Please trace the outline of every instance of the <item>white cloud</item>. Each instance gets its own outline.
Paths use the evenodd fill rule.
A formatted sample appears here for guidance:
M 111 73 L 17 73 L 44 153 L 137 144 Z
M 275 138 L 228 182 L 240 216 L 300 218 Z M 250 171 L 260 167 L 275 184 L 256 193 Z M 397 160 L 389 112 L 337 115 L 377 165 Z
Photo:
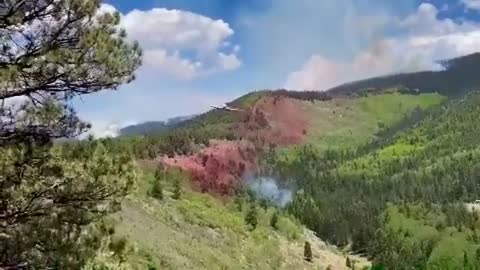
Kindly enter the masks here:
M 469 9 L 476 10 L 480 10 L 480 0 L 462 0 L 462 1 L 467 8 Z
M 153 73 L 157 76 L 161 75 L 172 76 L 178 79 L 187 80 L 199 77 L 236 69 L 241 66 L 241 61 L 238 57 L 235 48 L 228 39 L 235 33 L 224 20 L 214 20 L 208 17 L 186 11 L 161 8 L 154 8 L 146 11 L 134 10 L 122 15 L 121 26 L 126 29 L 130 39 L 139 41 L 145 53 L 143 70 Z M 103 4 L 100 12 L 111 12 L 115 10 L 114 6 Z
M 200 73 L 200 69 L 202 69 L 202 62 L 192 62 L 191 60 L 180 57 L 178 50 L 170 54 L 164 49 L 152 49 L 145 51 L 144 56 L 144 64 L 148 69 L 150 71 L 155 73 L 159 72 L 162 74 L 170 74 L 174 75 L 179 79 L 186 79 L 184 80 L 192 79 Z
M 239 45 L 235 45 L 233 49 L 234 54 L 235 53 L 237 53 L 241 50 L 241 46 Z
M 155 8 L 147 11 L 134 10 L 121 15 L 121 27 L 126 29 L 129 40 L 138 40 L 144 51 L 143 65 L 137 73 L 137 80 L 130 84 L 122 86 L 118 91 L 107 91 L 85 96 L 80 99 L 75 99 L 74 105 L 82 119 L 92 124 L 92 128 L 85 136 L 90 134 L 96 137 L 114 137 L 118 135 L 120 129 L 132 123 L 163 120 L 177 116 L 197 114 L 210 109 L 210 105 L 223 103 L 229 101 L 236 95 L 232 93 L 208 93 L 208 91 L 215 91 L 215 87 L 197 87 L 196 83 L 202 84 L 204 80 L 195 81 L 194 78 L 203 78 L 219 73 L 234 70 L 240 67 L 242 63 L 238 56 L 240 46 L 230 40 L 234 33 L 228 23 L 186 11 Z M 98 14 L 117 12 L 116 8 L 112 5 L 102 4 Z M 232 89 L 230 85 L 223 86 L 219 84 L 216 89 Z
M 229 54 L 219 53 L 219 62 L 224 70 L 232 70 L 236 69 L 241 66 L 241 63 L 235 54 Z
M 420 5 L 415 13 L 405 18 L 392 18 L 388 23 L 380 25 L 388 30 L 394 29 L 401 33 L 395 37 L 383 37 L 375 40 L 371 46 L 357 53 L 350 60 L 339 60 L 326 57 L 319 54 L 313 55 L 301 69 L 290 74 L 286 83 L 286 87 L 292 89 L 306 89 L 325 90 L 342 83 L 369 77 L 394 73 L 436 69 L 440 68 L 436 61 L 476 52 L 480 47 L 480 28 L 473 22 L 454 22 L 449 19 L 437 19 L 438 10 L 433 5 L 424 3 Z

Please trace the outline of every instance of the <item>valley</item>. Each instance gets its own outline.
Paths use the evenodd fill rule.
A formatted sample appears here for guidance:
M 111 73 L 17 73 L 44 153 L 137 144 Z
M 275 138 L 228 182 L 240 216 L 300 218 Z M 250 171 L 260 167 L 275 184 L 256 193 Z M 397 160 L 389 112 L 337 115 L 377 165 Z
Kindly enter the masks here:
M 278 258 L 278 264 L 260 259 L 246 259 L 257 266 L 229 259 L 211 265 L 229 265 L 226 269 L 235 269 L 234 264 L 257 270 L 263 262 L 265 268 L 296 269 L 301 266 L 310 269 L 343 269 L 347 258 L 361 253 L 364 266 L 404 269 L 411 267 L 431 269 L 453 269 L 464 264 L 475 265 L 478 247 L 476 235 L 478 225 L 476 212 L 469 212 L 462 204 L 476 199 L 476 131 L 479 95 L 472 91 L 459 98 L 446 96 L 435 92 L 404 93 L 403 88 L 392 86 L 382 90 L 361 92 L 355 95 L 319 94 L 311 92 L 265 91 L 254 92 L 231 102 L 228 106 L 241 109 L 237 112 L 214 110 L 181 123 L 174 130 L 147 135 L 140 140 L 134 137 L 116 139 L 112 147 L 127 147 L 121 151 L 131 151 L 151 170 L 181 171 L 189 203 L 172 201 L 149 203 L 143 199 L 143 206 L 153 212 L 168 209 L 173 217 L 161 217 L 162 227 L 173 219 L 197 228 L 176 230 L 197 232 L 198 241 L 205 241 L 205 230 L 228 230 L 247 244 L 255 238 L 258 230 L 266 234 L 258 247 Z M 329 264 L 327 259 L 304 265 L 301 259 L 301 247 L 309 229 L 320 239 L 336 246 L 315 251 L 317 257 L 325 252 L 340 255 Z M 249 193 L 252 184 L 265 178 L 271 179 L 274 190 L 288 190 L 292 195 L 287 204 L 279 208 L 271 192 Z M 242 231 L 242 218 L 252 202 L 259 210 L 259 224 L 263 229 Z M 278 212 L 293 231 L 276 231 L 267 225 L 274 212 Z M 199 205 L 187 211 L 185 207 L 196 201 L 197 196 L 216 204 L 214 214 Z M 135 227 L 131 227 L 126 234 L 132 242 L 142 243 L 135 235 Z M 297 246 L 294 257 L 277 253 Z M 192 258 L 183 258 L 199 268 L 204 267 Z M 277 249 L 269 249 L 270 240 L 281 246 Z M 237 248 L 245 256 L 251 249 Z M 456 252 L 447 252 L 450 245 L 456 246 Z M 172 253 L 173 258 L 171 264 L 180 263 Z M 210 246 L 204 250 L 215 251 L 216 247 Z M 132 207 L 143 207 L 137 201 Z M 298 262 L 289 265 L 282 260 Z M 227 237 L 224 241 L 240 241 Z M 230 218 L 230 223 L 221 223 Z
M 401 270 L 480 270 L 480 98 L 479 5 L 469 0 L 444 3 L 409 1 L 302 1 L 224 0 L 194 1 L 13 0 L 0 2 L 0 270 L 66 269 L 81 270 Z
M 346 258 L 358 261 L 357 266 L 362 268 L 371 264 L 366 258 L 349 254 L 364 251 L 352 249 L 351 244 L 322 237 L 305 218 L 322 214 L 310 212 L 300 205 L 308 184 L 305 176 L 290 175 L 297 162 L 301 162 L 301 171 L 314 166 L 313 160 L 322 161 L 321 157 L 308 156 L 337 151 L 347 151 L 353 147 L 362 146 L 375 140 L 377 135 L 399 126 L 408 119 L 423 114 L 445 102 L 445 97 L 432 93 L 416 95 L 399 94 L 395 89 L 358 98 L 340 97 L 309 101 L 278 95 L 274 92 L 257 92 L 232 102 L 248 112 L 240 113 L 213 111 L 183 123 L 183 127 L 173 131 L 184 135 L 189 144 L 176 137 L 172 145 L 179 145 L 182 152 L 167 153 L 162 156 L 163 138 L 174 139 L 167 133 L 161 133 L 139 140 L 134 137 L 116 139 L 111 147 L 126 147 L 136 151 L 145 175 L 141 177 L 141 191 L 127 201 L 116 220 L 118 224 L 118 234 L 136 245 L 138 249 L 130 259 L 133 265 L 160 265 L 167 269 L 178 269 L 182 263 L 185 269 L 210 269 L 224 265 L 228 270 L 242 266 L 251 269 L 276 269 L 296 269 L 300 267 L 308 269 L 346 269 Z M 241 191 L 245 188 L 247 174 L 272 176 L 279 186 L 286 186 L 295 193 L 293 200 L 282 209 L 274 205 L 268 197 L 256 197 L 260 228 L 250 231 L 244 224 L 243 219 L 250 204 L 251 196 Z M 177 201 L 167 197 L 159 201 L 148 195 L 154 171 L 162 167 L 169 171 L 180 169 L 186 197 Z M 231 257 L 219 257 L 216 250 L 226 248 L 226 243 L 240 242 L 247 246 L 241 248 L 235 245 L 234 250 L 247 257 L 248 263 L 234 259 L 241 254 Z M 302 257 L 303 244 L 306 238 L 315 246 L 313 264 L 305 263 Z M 212 257 L 213 261 L 207 262 L 184 255 L 186 246 L 198 247 L 202 258 Z M 264 257 L 248 257 L 253 247 L 249 243 L 257 237 L 260 232 L 263 240 L 255 244 L 263 254 L 272 253 Z M 274 211 L 280 213 L 284 226 L 277 230 L 268 225 Z M 171 251 L 173 239 L 181 239 L 196 239 Z M 171 194 L 172 177 L 165 177 L 162 181 L 165 194 Z M 150 159 L 152 149 L 158 149 L 157 158 Z M 214 241 L 207 237 L 209 234 L 222 235 Z M 339 247 L 330 246 L 324 243 L 323 238 Z M 352 160 L 341 165 L 347 170 Z M 146 217 L 130 218 L 141 213 Z M 294 207 L 304 208 L 299 214 Z M 197 134 L 198 130 L 205 130 L 204 134 Z M 273 256 L 276 262 L 267 260 Z M 307 228 L 315 232 L 306 233 Z M 285 114 L 284 110 L 295 113 Z M 285 249 L 287 253 L 277 253 Z M 146 239 L 144 235 L 153 235 Z

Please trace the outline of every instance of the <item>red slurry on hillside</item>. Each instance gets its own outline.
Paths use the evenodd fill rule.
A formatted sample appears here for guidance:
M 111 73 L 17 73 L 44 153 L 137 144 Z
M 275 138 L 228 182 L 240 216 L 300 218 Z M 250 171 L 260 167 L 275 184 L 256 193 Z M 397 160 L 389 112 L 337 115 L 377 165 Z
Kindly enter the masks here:
M 237 134 L 252 141 L 259 142 L 263 145 L 275 144 L 276 145 L 287 145 L 300 143 L 303 139 L 307 131 L 308 123 L 302 108 L 302 101 L 282 96 L 266 96 L 258 101 L 244 118 L 242 122 L 235 129 Z
M 165 165 L 180 168 L 191 174 L 193 184 L 203 192 L 213 192 L 224 195 L 228 195 L 232 193 L 239 182 L 243 174 L 247 171 L 251 171 L 256 169 L 256 153 L 252 144 L 245 141 L 212 141 L 209 147 L 192 156 L 178 156 L 174 158 L 163 157 L 162 161 Z
M 257 167 L 257 158 L 259 151 L 266 146 L 295 144 L 301 142 L 305 136 L 308 123 L 301 105 L 301 101 L 283 96 L 264 96 L 247 112 L 238 112 L 243 114 L 242 119 L 234 128 L 235 133 L 245 140 L 237 141 L 212 141 L 209 147 L 192 156 L 177 156 L 173 158 L 162 157 L 162 163 L 168 166 L 177 167 L 190 173 L 193 184 L 203 192 L 213 192 L 224 195 L 232 194 L 245 172 L 255 171 Z

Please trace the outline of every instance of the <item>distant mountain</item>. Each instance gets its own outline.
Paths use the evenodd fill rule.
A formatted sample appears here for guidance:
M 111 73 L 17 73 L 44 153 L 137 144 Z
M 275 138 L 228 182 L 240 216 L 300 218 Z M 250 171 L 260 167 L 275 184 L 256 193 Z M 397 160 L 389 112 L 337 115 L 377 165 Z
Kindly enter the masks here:
M 180 123 L 191 119 L 195 117 L 197 115 L 190 115 L 188 116 L 180 116 L 171 118 L 166 121 L 166 125 L 170 126 L 175 125 Z
M 411 73 L 404 73 L 372 78 L 348 83 L 326 90 L 331 94 L 346 94 L 346 95 L 358 93 L 364 91 L 370 91 L 381 90 L 390 87 L 399 86 L 404 87 L 410 90 L 417 90 L 420 92 L 436 92 L 448 96 L 459 96 L 467 92 L 480 89 L 480 76 L 478 76 L 478 70 L 480 70 L 480 52 L 448 60 L 438 62 L 443 65 L 444 70 L 440 71 L 427 71 Z
M 165 121 L 151 121 L 125 127 L 120 130 L 120 136 L 143 135 L 164 132 L 176 127 L 177 125 L 196 116 L 194 114 L 189 116 L 182 116 L 171 118 Z

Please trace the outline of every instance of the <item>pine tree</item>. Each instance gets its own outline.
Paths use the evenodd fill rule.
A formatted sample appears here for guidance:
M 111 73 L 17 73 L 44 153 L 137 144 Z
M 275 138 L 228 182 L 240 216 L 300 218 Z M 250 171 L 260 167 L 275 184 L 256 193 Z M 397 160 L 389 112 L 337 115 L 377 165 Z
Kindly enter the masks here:
M 464 251 L 463 254 L 463 262 L 464 268 L 468 267 L 469 265 L 468 255 L 466 251 Z
M 238 194 L 234 199 L 234 203 L 236 207 L 237 211 L 242 212 L 243 208 L 243 200 Z
M 346 262 L 346 267 L 351 268 L 352 268 L 352 264 L 349 257 L 347 255 Z
M 475 256 L 476 260 L 478 265 L 480 265 L 480 249 L 479 247 L 476 251 Z
M 26 264 L 33 269 L 80 269 L 89 257 L 95 254 L 102 236 L 91 233 L 96 221 L 118 209 L 123 197 L 136 179 L 130 157 L 111 153 L 102 143 L 88 140 L 68 147 L 52 143 L 57 138 L 74 138 L 88 130 L 90 126 L 79 119 L 71 106 L 73 97 L 116 88 L 135 79 L 134 72 L 141 64 L 141 50 L 137 43 L 127 42 L 125 32 L 119 29 L 120 13 L 99 13 L 100 0 L 33 0 L 25 1 L 14 0 L 1 2 L 0 23 L 0 116 L 0 182 L 3 187 L 0 191 L 0 263 L 15 266 Z M 19 104 L 4 102 L 11 99 L 19 100 Z
M 252 229 L 255 229 L 258 224 L 257 215 L 257 211 L 256 207 L 254 203 L 251 203 L 248 212 L 247 212 L 245 217 L 245 221 L 247 225 L 251 226 Z
M 151 196 L 159 200 L 163 200 L 163 187 L 161 181 L 162 177 L 160 171 L 156 170 L 155 175 L 153 183 L 151 190 L 150 195 Z
M 312 262 L 313 260 L 313 256 L 310 243 L 307 241 L 306 240 L 304 247 L 304 259 L 309 262 Z
M 276 231 L 278 228 L 278 216 L 277 212 L 274 212 L 270 220 L 270 224 L 272 228 L 273 227 Z
M 261 199 L 259 202 L 261 208 L 265 211 L 267 211 L 269 202 L 267 199 Z
M 181 179 L 175 178 L 174 182 L 173 193 L 172 198 L 176 200 L 180 199 L 182 194 L 182 184 L 180 180 Z

